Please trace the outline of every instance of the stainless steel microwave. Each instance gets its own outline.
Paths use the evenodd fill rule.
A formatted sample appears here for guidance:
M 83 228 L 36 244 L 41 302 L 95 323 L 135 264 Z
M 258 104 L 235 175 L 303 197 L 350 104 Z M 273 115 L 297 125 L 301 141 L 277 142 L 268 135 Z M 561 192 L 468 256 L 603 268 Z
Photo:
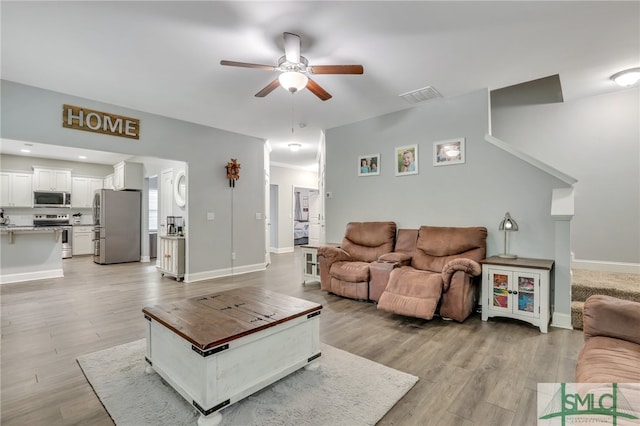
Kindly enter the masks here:
M 54 207 L 71 208 L 71 194 L 68 192 L 60 192 L 34 191 L 34 198 L 33 207 Z

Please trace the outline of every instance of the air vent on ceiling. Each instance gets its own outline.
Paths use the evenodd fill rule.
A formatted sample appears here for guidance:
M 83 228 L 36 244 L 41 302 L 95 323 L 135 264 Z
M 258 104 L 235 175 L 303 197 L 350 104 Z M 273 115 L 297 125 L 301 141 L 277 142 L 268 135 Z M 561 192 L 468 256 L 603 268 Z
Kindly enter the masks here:
M 431 100 L 437 98 L 441 98 L 442 96 L 436 89 L 431 86 L 428 86 L 423 88 L 412 91 L 398 95 L 410 104 L 415 104 Z

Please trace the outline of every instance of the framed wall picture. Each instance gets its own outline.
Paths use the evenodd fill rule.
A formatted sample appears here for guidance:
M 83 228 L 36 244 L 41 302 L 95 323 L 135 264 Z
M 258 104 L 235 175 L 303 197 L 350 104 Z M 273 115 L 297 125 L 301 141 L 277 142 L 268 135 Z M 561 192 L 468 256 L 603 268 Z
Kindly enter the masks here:
M 436 166 L 459 164 L 465 163 L 465 138 L 458 138 L 435 142 L 433 144 L 433 165 Z
M 380 154 L 367 154 L 369 155 L 358 156 L 358 176 L 372 176 L 380 174 Z
M 395 148 L 395 160 L 396 164 L 395 171 L 395 176 L 400 176 L 416 174 L 418 173 L 418 144 L 406 146 L 398 147 Z

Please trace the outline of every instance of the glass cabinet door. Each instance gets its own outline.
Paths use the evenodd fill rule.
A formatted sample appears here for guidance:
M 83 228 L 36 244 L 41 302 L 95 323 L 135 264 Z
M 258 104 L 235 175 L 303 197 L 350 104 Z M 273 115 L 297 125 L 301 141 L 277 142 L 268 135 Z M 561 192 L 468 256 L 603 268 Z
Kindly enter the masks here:
M 536 292 L 536 288 L 539 282 L 539 275 L 519 272 L 520 273 L 516 273 L 517 291 L 517 303 L 516 312 L 521 315 L 536 317 L 539 312 L 539 303 L 538 296 Z
M 512 309 L 510 305 L 511 301 L 510 296 L 510 289 L 511 273 L 507 271 L 492 270 L 494 271 L 490 271 L 490 282 L 492 293 L 492 310 L 511 311 Z

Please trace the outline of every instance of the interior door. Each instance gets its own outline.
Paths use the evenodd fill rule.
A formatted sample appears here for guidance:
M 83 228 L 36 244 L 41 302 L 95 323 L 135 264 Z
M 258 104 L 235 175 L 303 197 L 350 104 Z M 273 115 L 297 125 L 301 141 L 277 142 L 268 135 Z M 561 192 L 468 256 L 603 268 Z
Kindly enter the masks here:
M 311 190 L 309 193 L 309 234 L 308 243 L 311 245 L 320 245 L 321 229 L 321 201 L 320 192 L 316 190 Z
M 270 184 L 270 178 L 269 174 L 265 169 L 265 207 L 264 211 L 265 235 L 265 265 L 269 266 L 271 262 L 270 255 L 270 247 L 269 249 L 271 232 L 270 229 L 271 225 L 270 192 L 271 191 Z
M 161 176 L 159 195 L 160 198 L 159 203 L 160 208 L 158 220 L 159 228 L 159 235 L 165 236 L 167 231 L 166 222 L 167 216 L 171 216 L 173 211 L 173 170 L 171 169 L 162 171 Z

